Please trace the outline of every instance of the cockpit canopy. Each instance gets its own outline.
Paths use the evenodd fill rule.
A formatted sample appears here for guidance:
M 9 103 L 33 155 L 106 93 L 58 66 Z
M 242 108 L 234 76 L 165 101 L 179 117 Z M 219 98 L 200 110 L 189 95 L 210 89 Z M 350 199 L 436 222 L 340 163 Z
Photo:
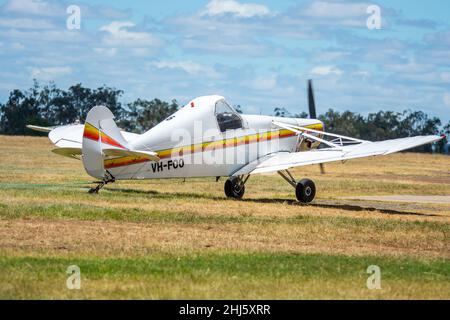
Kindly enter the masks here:
M 230 130 L 243 128 L 243 122 L 241 116 L 223 99 L 221 99 L 216 102 L 215 107 L 215 114 L 220 131 L 223 132 Z
M 235 109 L 230 106 L 222 96 L 214 95 L 198 97 L 192 100 L 182 108 L 166 119 L 133 141 L 133 148 L 145 150 L 149 144 L 156 149 L 161 149 L 168 148 L 180 143 L 179 136 L 190 137 L 190 144 L 201 143 L 204 139 L 203 134 L 198 135 L 196 128 L 201 128 L 201 133 L 207 133 L 208 140 L 214 136 L 218 136 L 226 131 L 240 129 L 247 127 L 247 123 Z

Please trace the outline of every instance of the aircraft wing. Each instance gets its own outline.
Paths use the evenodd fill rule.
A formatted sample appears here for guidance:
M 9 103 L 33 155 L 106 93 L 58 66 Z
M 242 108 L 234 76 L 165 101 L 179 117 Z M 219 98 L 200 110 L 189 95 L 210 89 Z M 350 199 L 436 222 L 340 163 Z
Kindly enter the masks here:
M 257 160 L 245 166 L 233 174 L 233 176 L 272 172 L 288 169 L 294 167 L 302 166 L 354 159 L 372 156 L 386 155 L 416 147 L 438 141 L 443 138 L 439 136 L 418 136 L 413 137 L 375 142 L 364 141 L 359 144 L 343 146 L 299 152 L 280 152 L 272 154 Z

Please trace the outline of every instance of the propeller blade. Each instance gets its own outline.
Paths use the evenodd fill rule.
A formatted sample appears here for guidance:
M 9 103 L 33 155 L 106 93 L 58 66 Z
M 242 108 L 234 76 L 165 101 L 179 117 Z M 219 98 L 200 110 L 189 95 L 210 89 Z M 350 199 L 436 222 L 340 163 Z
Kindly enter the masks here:
M 309 114 L 311 119 L 316 119 L 316 109 L 314 95 L 313 91 L 312 80 L 308 80 L 308 98 Z
M 312 81 L 310 78 L 308 81 L 308 101 L 309 113 L 310 119 L 315 119 L 317 118 L 315 101 L 313 89 Z M 319 164 L 321 174 L 325 174 L 325 169 L 323 164 Z

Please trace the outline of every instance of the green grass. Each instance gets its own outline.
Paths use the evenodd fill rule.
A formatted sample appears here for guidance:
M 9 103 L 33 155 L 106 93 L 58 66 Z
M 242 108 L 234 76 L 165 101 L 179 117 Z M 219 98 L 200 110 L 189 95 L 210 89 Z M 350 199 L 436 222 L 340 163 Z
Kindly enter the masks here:
M 180 298 L 180 293 L 182 298 L 213 297 L 250 298 L 273 295 L 277 298 L 341 298 L 364 293 L 358 298 L 401 298 L 426 295 L 431 298 L 450 297 L 450 272 L 447 260 L 423 261 L 419 260 L 372 257 L 353 257 L 330 255 L 304 254 L 234 254 L 216 255 L 200 254 L 202 255 L 158 255 L 144 258 L 122 259 L 31 257 L 15 257 L 0 256 L 1 281 L 0 298 L 43 298 L 76 297 L 81 298 L 118 297 L 114 291 L 105 292 L 95 288 L 137 286 L 140 290 L 121 291 L 120 298 Z M 66 270 L 68 266 L 74 264 L 80 266 L 82 277 L 82 289 L 78 291 L 71 291 L 65 288 Z M 378 265 L 381 269 L 383 290 L 367 290 L 366 281 L 369 275 L 366 271 L 369 265 Z M 311 285 L 318 286 L 313 292 L 319 292 L 319 296 L 312 296 L 308 294 Z M 26 284 L 34 289 L 30 291 L 23 291 L 22 284 Z M 331 291 L 329 285 L 336 282 L 341 283 Z M 414 292 L 418 287 L 422 287 L 422 292 Z M 21 276 L 17 286 L 17 277 L 10 274 Z M 340 290 L 347 290 L 345 295 Z

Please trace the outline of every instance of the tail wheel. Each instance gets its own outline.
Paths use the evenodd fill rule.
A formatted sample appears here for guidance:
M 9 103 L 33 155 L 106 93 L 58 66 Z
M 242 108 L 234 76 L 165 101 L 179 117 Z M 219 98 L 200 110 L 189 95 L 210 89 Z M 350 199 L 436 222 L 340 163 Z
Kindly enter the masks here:
M 315 197 L 316 193 L 316 189 L 315 185 L 313 181 L 309 179 L 303 179 L 297 183 L 296 188 L 296 196 L 298 201 L 302 203 L 309 203 L 313 201 Z
M 245 192 L 245 187 L 244 183 L 240 178 L 236 177 L 231 177 L 225 182 L 224 189 L 225 193 L 228 198 L 241 199 L 243 196 Z

